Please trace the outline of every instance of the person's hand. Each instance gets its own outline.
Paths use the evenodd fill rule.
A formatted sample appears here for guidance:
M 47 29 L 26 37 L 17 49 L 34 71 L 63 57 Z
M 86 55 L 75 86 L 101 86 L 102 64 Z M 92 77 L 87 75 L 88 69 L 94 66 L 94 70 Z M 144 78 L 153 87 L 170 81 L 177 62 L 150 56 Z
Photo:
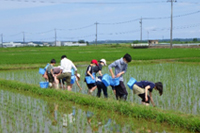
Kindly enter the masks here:
M 92 76 L 91 77 L 94 81 L 94 77 Z
M 148 101 L 148 97 L 145 97 L 145 101 L 147 102 Z
M 119 73 L 115 76 L 118 77 L 122 76 L 121 75 L 121 73 Z
M 114 74 L 112 74 L 112 78 L 115 78 Z

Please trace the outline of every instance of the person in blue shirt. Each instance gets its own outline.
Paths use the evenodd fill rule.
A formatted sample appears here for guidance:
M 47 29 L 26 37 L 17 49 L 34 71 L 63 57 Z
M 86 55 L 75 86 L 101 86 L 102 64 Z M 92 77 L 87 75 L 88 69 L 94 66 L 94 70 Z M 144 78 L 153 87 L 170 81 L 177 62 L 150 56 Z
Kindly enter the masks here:
M 154 89 L 158 91 L 160 95 L 160 97 L 163 93 L 163 86 L 162 82 L 158 82 L 154 83 L 149 81 L 139 81 L 141 82 L 136 82 L 133 86 L 133 93 L 138 95 L 142 100 L 142 104 L 146 105 L 150 105 L 149 104 L 151 100 L 152 105 L 155 107 L 155 104 L 153 100 L 152 93 Z M 149 96 L 148 94 L 149 91 Z
M 128 53 L 124 55 L 125 56 L 115 61 L 108 66 L 110 72 L 113 79 L 114 78 L 119 77 L 120 82 L 119 85 L 114 87 L 113 89 L 116 96 L 117 101 L 119 98 L 123 100 L 126 100 L 127 98 L 128 93 L 127 92 L 126 88 L 123 81 L 123 74 L 125 74 L 127 70 L 128 64 L 130 61 L 131 63 L 132 58 Z M 112 68 L 115 68 L 115 75 L 113 72 Z

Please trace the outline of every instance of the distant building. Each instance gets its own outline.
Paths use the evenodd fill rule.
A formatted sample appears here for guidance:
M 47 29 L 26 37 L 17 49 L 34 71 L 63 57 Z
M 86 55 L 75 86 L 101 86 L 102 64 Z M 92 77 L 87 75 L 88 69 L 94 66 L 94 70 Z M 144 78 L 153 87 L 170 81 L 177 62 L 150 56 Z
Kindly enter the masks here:
M 26 44 L 28 45 L 26 46 L 35 46 L 33 47 L 38 46 L 38 44 L 31 42 L 30 42 Z
M 69 42 L 63 42 L 63 46 L 87 46 L 87 43 L 79 43 L 75 42 L 77 43 Z
M 2 46 L 5 47 L 21 47 L 25 46 L 25 44 L 19 43 L 9 42 L 5 42 L 7 43 L 3 43 Z
M 157 40 L 148 40 L 148 42 L 149 46 L 153 45 L 158 44 L 159 41 Z

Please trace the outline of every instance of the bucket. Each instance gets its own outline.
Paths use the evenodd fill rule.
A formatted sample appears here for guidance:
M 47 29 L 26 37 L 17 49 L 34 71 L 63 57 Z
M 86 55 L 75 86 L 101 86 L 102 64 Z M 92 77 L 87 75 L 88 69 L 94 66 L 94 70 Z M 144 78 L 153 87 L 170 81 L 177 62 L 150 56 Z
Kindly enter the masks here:
M 39 73 L 43 75 L 45 74 L 45 69 L 41 68 L 39 68 Z
M 48 88 L 49 82 L 40 82 L 40 87 L 43 88 Z
M 87 84 L 91 84 L 96 82 L 95 79 L 95 74 L 93 72 L 92 76 L 93 74 L 94 79 L 91 78 L 91 76 L 86 76 L 85 79 Z
M 111 78 L 108 74 L 104 74 L 102 78 L 102 81 L 107 88 L 110 84 L 110 78 Z
M 75 76 L 71 76 L 71 82 L 69 83 L 74 84 L 76 80 L 76 77 Z
M 110 77 L 110 85 L 113 86 L 118 86 L 119 84 L 119 80 L 120 78 L 119 77 L 115 78 Z
M 49 65 L 49 63 L 45 66 L 44 70 L 46 71 L 46 70 Z
M 132 90 L 133 89 L 133 85 L 137 82 L 136 79 L 135 79 L 131 77 L 127 84 L 128 87 Z
M 74 69 L 71 69 L 71 76 L 74 76 Z

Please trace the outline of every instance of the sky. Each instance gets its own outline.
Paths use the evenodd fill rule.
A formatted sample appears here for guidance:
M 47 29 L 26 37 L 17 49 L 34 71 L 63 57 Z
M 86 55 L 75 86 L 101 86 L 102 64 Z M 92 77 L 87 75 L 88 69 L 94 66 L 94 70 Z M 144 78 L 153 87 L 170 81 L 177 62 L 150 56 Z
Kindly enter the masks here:
M 170 39 L 171 13 L 171 0 L 0 0 L 0 33 L 1 37 L 0 42 L 23 41 L 23 38 L 26 42 L 37 41 L 60 41 L 79 41 L 77 40 L 94 41 L 96 38 L 96 30 L 97 32 L 97 40 L 132 40 L 163 39 Z M 173 38 L 200 38 L 200 0 L 176 0 L 178 1 L 173 3 Z M 141 36 L 141 25 L 142 27 L 142 39 Z M 140 22 L 142 19 L 142 25 Z

